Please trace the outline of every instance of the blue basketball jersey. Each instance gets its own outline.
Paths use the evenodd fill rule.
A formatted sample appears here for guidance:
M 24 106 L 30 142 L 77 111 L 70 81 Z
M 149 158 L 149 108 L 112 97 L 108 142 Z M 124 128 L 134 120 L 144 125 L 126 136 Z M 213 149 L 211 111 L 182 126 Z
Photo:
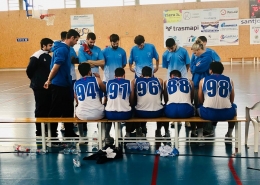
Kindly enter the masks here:
M 130 81 L 123 78 L 115 78 L 117 79 L 109 80 L 106 85 L 107 93 L 107 100 L 108 98 L 107 104 L 105 108 L 106 111 L 113 111 L 124 112 L 131 111 L 131 107 L 129 101 L 129 99 L 131 91 Z
M 78 106 L 76 110 L 76 114 L 78 115 L 80 114 L 84 115 L 88 113 L 92 112 L 92 110 L 97 110 L 104 111 L 104 107 L 101 103 L 99 94 L 100 90 L 96 77 L 85 77 L 76 81 L 74 85 L 74 91 L 77 97 L 78 101 Z
M 230 78 L 226 76 L 222 75 L 213 74 L 204 78 L 203 81 L 202 88 L 204 96 L 204 101 L 203 106 L 205 107 L 217 109 L 231 108 L 230 95 L 233 87 L 232 86 Z
M 167 105 L 173 103 L 186 103 L 191 105 L 191 85 L 188 79 L 186 78 L 181 78 L 176 77 L 169 79 L 166 83 L 167 92 L 168 96 L 168 100 Z
M 161 103 L 161 96 L 162 88 L 159 80 L 157 79 L 159 78 L 152 77 L 150 78 L 136 78 L 135 81 L 135 92 L 137 97 L 137 101 L 136 110 L 155 111 L 162 109 L 163 107 Z

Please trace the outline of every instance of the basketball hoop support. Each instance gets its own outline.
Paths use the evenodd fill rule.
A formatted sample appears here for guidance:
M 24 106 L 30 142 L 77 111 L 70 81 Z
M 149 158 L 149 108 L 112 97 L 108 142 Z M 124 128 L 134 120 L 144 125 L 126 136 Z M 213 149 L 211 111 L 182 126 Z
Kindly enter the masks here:
M 30 3 L 29 5 L 28 0 L 24 0 L 25 4 L 26 12 L 27 19 L 28 18 L 33 15 L 31 14 L 29 14 L 29 9 L 27 8 L 32 7 L 33 9 L 33 0 L 31 5 Z

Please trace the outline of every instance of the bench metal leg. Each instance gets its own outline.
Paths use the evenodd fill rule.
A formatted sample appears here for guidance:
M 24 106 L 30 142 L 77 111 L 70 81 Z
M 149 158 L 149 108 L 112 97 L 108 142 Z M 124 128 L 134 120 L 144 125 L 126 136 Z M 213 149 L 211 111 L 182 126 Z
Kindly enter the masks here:
M 236 122 L 235 125 L 235 137 L 236 139 L 234 140 L 238 142 L 235 142 L 235 148 L 239 149 L 238 150 L 239 155 L 241 152 L 241 123 L 240 122 Z
M 50 123 L 47 123 L 48 129 L 48 137 L 51 137 L 51 127 Z
M 99 149 L 102 150 L 102 141 L 101 137 L 102 139 L 101 128 L 101 122 L 96 123 L 98 124 L 98 134 L 99 132 L 98 137 Z
M 41 127 L 42 137 L 42 149 L 45 150 L 46 150 L 46 145 L 45 132 L 45 124 L 43 123 L 41 123 Z
M 230 63 L 232 67 L 232 65 L 233 59 L 231 58 L 230 57 Z
M 178 122 L 174 122 L 175 130 L 175 148 L 179 149 L 177 148 L 179 148 L 179 144 L 178 131 Z
M 115 147 L 118 147 L 118 122 L 115 122 Z

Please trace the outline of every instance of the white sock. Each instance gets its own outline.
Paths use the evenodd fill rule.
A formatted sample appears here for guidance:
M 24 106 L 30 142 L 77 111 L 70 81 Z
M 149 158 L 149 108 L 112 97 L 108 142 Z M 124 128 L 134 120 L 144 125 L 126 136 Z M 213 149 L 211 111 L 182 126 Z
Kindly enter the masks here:
M 227 132 L 228 136 L 232 136 L 233 128 L 231 129 L 232 128 L 228 128 L 228 134 Z
M 203 128 L 199 128 L 197 129 L 198 133 L 198 137 L 202 137 L 203 135 Z

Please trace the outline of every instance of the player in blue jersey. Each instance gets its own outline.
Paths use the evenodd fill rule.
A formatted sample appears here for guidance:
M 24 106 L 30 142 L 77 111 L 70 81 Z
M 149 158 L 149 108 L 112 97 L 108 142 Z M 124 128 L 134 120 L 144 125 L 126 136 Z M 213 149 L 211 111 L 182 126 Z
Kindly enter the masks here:
M 154 45 L 153 44 L 145 43 L 145 40 L 143 36 L 141 35 L 139 35 L 135 37 L 134 42 L 137 45 L 133 47 L 130 52 L 129 62 L 129 66 L 130 70 L 131 71 L 135 73 L 135 77 L 140 77 L 142 72 L 143 67 L 147 66 L 153 69 L 153 73 L 155 73 L 158 71 L 159 65 L 159 56 Z M 157 60 L 156 61 L 155 69 L 153 66 L 153 59 Z M 133 68 L 133 63 L 135 63 L 135 68 Z
M 212 57 L 214 62 L 220 62 L 221 60 L 221 59 L 217 53 L 216 52 L 216 51 L 210 48 L 206 47 L 207 43 L 207 38 L 204 36 L 200 36 L 197 38 L 201 40 L 206 51 L 211 51 L 212 53 Z M 192 53 L 191 62 L 191 63 L 195 62 L 195 60 L 196 56 L 193 54 Z
M 76 73 L 75 70 L 75 65 L 73 64 L 78 64 L 78 58 L 76 53 L 73 47 L 70 47 L 70 51 L 71 65 L 71 71 L 70 69 L 72 80 L 71 92 L 73 104 L 74 104 L 74 93 L 73 88 L 74 84 L 77 79 Z M 62 33 L 61 31 L 60 37 L 61 35 L 61 40 L 60 42 L 64 42 L 65 38 L 66 40 L 67 31 L 63 31 Z M 64 123 L 61 124 L 61 129 L 62 131 L 65 130 Z M 60 41 L 56 41 L 58 42 Z
M 199 40 L 196 40 L 191 49 L 192 49 L 194 54 L 196 57 L 193 63 L 192 62 L 190 68 L 192 75 L 192 80 L 194 84 L 194 104 L 197 109 L 198 106 L 198 93 L 199 83 L 201 79 L 207 76 L 209 76 L 209 67 L 212 62 L 213 62 L 212 53 L 211 51 L 206 51 L 202 41 L 198 39 Z M 191 122 L 192 131 L 191 136 L 193 137 L 197 135 L 196 132 L 196 124 L 192 123 Z
M 213 49 L 206 47 L 207 43 L 207 38 L 204 36 L 200 36 L 197 38 L 201 40 L 206 51 L 211 51 L 213 60 L 215 62 L 220 62 L 221 60 L 218 54 Z M 217 123 L 218 122 L 214 122 L 210 123 L 204 124 L 204 131 L 203 135 L 206 136 L 214 136 L 214 133 L 212 129 L 212 123 L 215 127 Z M 191 61 L 192 65 L 195 61 L 196 56 L 193 54 L 192 54 Z
M 178 46 L 173 38 L 168 38 L 165 43 L 167 48 L 167 49 L 164 53 L 162 59 L 162 67 L 168 69 L 167 78 L 168 80 L 170 77 L 170 72 L 173 70 L 177 70 L 181 72 L 181 76 L 184 78 L 188 77 L 187 76 L 187 71 L 189 70 L 190 64 L 190 58 L 186 49 L 182 47 Z
M 78 53 L 79 63 L 87 62 L 88 63 L 91 65 L 91 70 L 93 74 L 96 73 L 100 74 L 99 73 L 99 67 L 103 67 L 104 65 L 104 57 L 102 52 L 100 48 L 94 45 L 95 44 L 96 36 L 94 33 L 90 32 L 87 36 L 86 41 L 82 46 L 80 46 Z
M 106 48 L 102 51 L 104 56 L 105 62 L 105 63 L 104 67 L 102 67 L 104 71 L 103 81 L 106 85 L 107 81 L 108 81 L 115 78 L 115 70 L 118 68 L 123 68 L 126 66 L 127 60 L 126 54 L 125 50 L 118 46 L 119 44 L 119 36 L 116 34 L 112 34 L 110 37 L 111 47 L 108 47 Z M 104 95 L 104 104 L 106 104 L 107 98 L 106 100 L 106 95 Z
M 56 43 L 52 49 L 53 51 L 53 55 L 50 68 L 51 70 L 47 80 L 44 85 L 44 88 L 48 89 L 51 83 L 52 97 L 52 103 L 51 108 L 49 113 L 49 117 L 73 117 L 74 108 L 71 96 L 71 88 L 72 80 L 70 72 L 71 67 L 70 48 L 76 44 L 80 36 L 78 32 L 74 29 L 70 29 L 67 34 L 64 42 L 60 42 Z M 79 136 L 75 134 L 73 128 L 73 123 L 65 123 L 65 137 L 76 137 Z M 52 123 L 51 126 L 51 137 L 57 137 L 56 129 L 57 130 L 58 123 Z
M 234 93 L 234 85 L 232 80 L 228 77 L 222 74 L 224 70 L 224 67 L 222 63 L 214 62 L 210 64 L 210 73 L 211 75 L 204 78 L 200 81 L 198 94 L 199 102 L 203 105 L 198 108 L 198 113 L 203 119 L 215 121 L 222 121 L 229 120 L 233 119 L 236 114 L 236 110 L 237 106 L 233 103 L 235 94 Z M 232 133 L 235 123 L 230 121 L 228 124 L 228 131 L 225 137 L 232 137 Z M 198 130 L 198 137 L 202 137 L 203 127 L 202 129 L 203 124 L 197 124 Z M 215 131 L 215 125 L 214 128 Z
M 118 46 L 119 44 L 119 36 L 116 34 L 112 34 L 111 36 L 110 34 L 110 39 L 111 47 L 109 47 L 105 48 L 102 52 L 103 52 L 105 62 L 104 67 L 104 74 L 103 81 L 106 82 L 115 78 L 115 70 L 118 68 L 123 68 L 126 66 L 127 60 L 126 53 L 124 49 Z
M 108 99 L 105 109 L 105 114 L 107 119 L 112 120 L 126 120 L 131 118 L 132 116 L 132 112 L 130 104 L 130 99 L 131 90 L 130 81 L 125 79 L 125 70 L 122 68 L 117 68 L 115 71 L 115 78 L 108 81 L 106 85 L 107 93 L 107 101 Z M 114 140 L 110 135 L 110 131 L 111 129 L 112 123 L 107 123 L 106 126 L 105 139 L 105 143 L 108 144 L 112 144 Z M 130 133 L 127 128 L 126 131 L 126 137 L 130 137 Z
M 137 78 L 131 81 L 131 89 L 135 90 L 131 92 L 135 95 L 130 96 L 132 98 L 136 97 L 135 116 L 135 117 L 146 118 L 154 118 L 161 117 L 163 114 L 163 106 L 161 102 L 162 92 L 163 83 L 162 79 L 154 77 L 152 77 L 153 73 L 152 72 L 152 68 L 145 66 L 142 70 L 142 77 Z M 147 132 L 146 126 L 146 122 L 142 123 L 141 124 L 141 128 L 136 128 L 137 132 L 141 130 L 143 134 L 146 134 Z M 157 123 L 158 127 L 162 128 L 161 127 L 161 123 Z M 157 131 L 156 133 L 156 137 L 160 137 L 162 135 L 158 136 Z M 131 101 L 134 102 L 134 100 Z
M 93 77 L 91 70 L 90 64 L 86 63 L 83 63 L 78 66 L 79 72 L 81 74 L 82 78 L 76 81 L 74 85 L 75 98 L 77 103 L 76 110 L 76 115 L 79 119 L 84 120 L 96 120 L 101 119 L 105 116 L 104 109 L 104 105 L 102 105 L 100 101 L 99 94 L 99 93 L 101 89 L 104 93 L 106 91 L 105 86 L 101 80 L 99 74 L 95 73 L 95 77 Z

